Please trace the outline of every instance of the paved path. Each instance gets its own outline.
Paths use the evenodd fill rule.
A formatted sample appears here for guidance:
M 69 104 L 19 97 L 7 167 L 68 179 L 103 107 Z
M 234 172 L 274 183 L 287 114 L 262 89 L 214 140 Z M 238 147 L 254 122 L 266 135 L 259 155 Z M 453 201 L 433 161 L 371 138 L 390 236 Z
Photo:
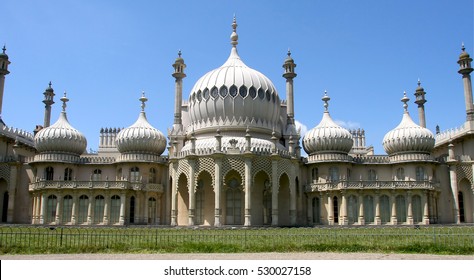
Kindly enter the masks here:
M 0 255 L 0 260 L 474 260 L 474 255 L 439 255 L 417 254 L 399 254 L 377 253 L 342 253 L 320 252 L 307 252 L 305 253 L 248 253 L 228 254 L 224 253 L 220 254 L 58 254 L 36 255 Z

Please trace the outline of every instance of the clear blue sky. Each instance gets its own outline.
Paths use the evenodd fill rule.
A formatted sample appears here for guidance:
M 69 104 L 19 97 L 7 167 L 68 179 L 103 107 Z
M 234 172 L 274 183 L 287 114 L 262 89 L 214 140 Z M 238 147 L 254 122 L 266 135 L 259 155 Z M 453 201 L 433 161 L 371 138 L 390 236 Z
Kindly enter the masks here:
M 70 99 L 67 110 L 69 121 L 87 137 L 89 147 L 97 151 L 100 127 L 127 127 L 137 119 L 140 108 L 139 97 L 143 89 L 149 99 L 146 110 L 150 123 L 165 134 L 173 121 L 174 83 L 171 66 L 181 48 L 187 66 L 182 99 L 187 100 L 189 92 L 199 77 L 224 63 L 230 51 L 229 39 L 233 14 L 237 15 L 240 55 L 247 65 L 262 72 L 273 81 L 281 97 L 285 100 L 285 82 L 282 76 L 282 64 L 289 46 L 297 65 L 295 83 L 295 118 L 310 129 L 319 123 L 323 110 L 321 98 L 325 89 L 332 99 L 329 107 L 332 117 L 353 127 L 366 129 L 367 143 L 374 146 L 377 154 L 385 154 L 381 144 L 385 134 L 400 122 L 403 110 L 400 100 L 405 90 L 411 99 L 409 109 L 414 120 L 418 121 L 413 95 L 419 77 L 427 93 L 426 114 L 428 128 L 434 132 L 438 123 L 443 130 L 461 125 L 465 118 L 463 87 L 457 63 L 463 41 L 469 54 L 474 55 L 474 9 L 472 0 L 448 1 L 411 0 L 391 1 L 316 1 L 244 0 L 170 1 L 54 0 L 48 1 L 2 0 L 0 42 L 6 44 L 11 63 L 10 72 L 6 79 L 2 119 L 10 126 L 32 131 L 36 124 L 43 124 L 43 92 L 51 79 L 56 94 L 51 123 L 57 120 L 61 108 L 59 99 L 65 89 Z

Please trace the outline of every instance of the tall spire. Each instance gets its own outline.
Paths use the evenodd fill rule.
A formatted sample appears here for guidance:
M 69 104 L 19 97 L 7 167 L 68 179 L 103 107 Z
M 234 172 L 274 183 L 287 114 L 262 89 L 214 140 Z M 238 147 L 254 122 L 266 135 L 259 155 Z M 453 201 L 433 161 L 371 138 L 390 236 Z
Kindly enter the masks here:
M 10 73 L 8 70 L 8 66 L 10 63 L 8 55 L 6 53 L 6 46 L 4 45 L 2 50 L 4 51 L 0 54 L 0 124 L 4 124 L 1 118 L 4 90 L 5 76 L 9 74 Z
M 43 102 L 45 105 L 44 122 L 43 127 L 45 128 L 50 126 L 51 114 L 51 106 L 55 103 L 54 100 L 54 96 L 55 96 L 51 81 L 50 81 L 47 88 L 46 89 L 43 94 L 44 94 L 44 98 Z
M 291 52 L 289 48 L 288 49 L 287 56 L 282 67 L 284 68 L 284 74 L 282 75 L 286 80 L 286 87 L 287 109 L 287 124 L 294 124 L 294 99 L 293 80 L 297 75 L 294 70 L 296 66 L 292 57 L 291 56 Z
M 426 124 L 425 115 L 424 105 L 427 101 L 426 102 L 425 95 L 426 93 L 421 85 L 420 79 L 418 79 L 418 86 L 416 89 L 415 94 L 414 94 L 416 99 L 415 102 L 418 106 L 419 120 L 419 125 L 422 127 L 426 128 Z
M 235 49 L 238 43 L 237 24 L 235 15 L 234 14 L 233 21 L 232 25 L 233 31 L 230 37 L 231 41 L 231 44 Z
M 466 112 L 466 120 L 473 124 L 474 121 L 474 106 L 473 102 L 472 89 L 471 78 L 470 73 L 474 70 L 471 66 L 472 59 L 469 55 L 465 50 L 464 42 L 462 45 L 462 51 L 457 62 L 460 66 L 460 69 L 458 71 L 462 76 L 464 87 L 464 92 Z

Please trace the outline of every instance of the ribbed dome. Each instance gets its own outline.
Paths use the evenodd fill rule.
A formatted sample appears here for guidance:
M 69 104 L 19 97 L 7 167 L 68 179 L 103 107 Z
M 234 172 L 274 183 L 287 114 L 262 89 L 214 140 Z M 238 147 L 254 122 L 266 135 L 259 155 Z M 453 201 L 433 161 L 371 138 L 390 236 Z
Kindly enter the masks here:
M 151 126 L 146 117 L 144 110 L 144 103 L 147 99 L 143 96 L 139 99 L 142 101 L 142 110 L 136 122 L 131 126 L 120 131 L 116 138 L 116 146 L 120 153 L 150 154 L 161 155 L 164 151 L 166 147 L 166 139 L 163 133 Z
M 65 104 L 68 100 L 65 96 L 61 99 L 63 102 L 63 110 L 60 115 L 58 120 L 52 125 L 39 131 L 35 136 L 34 140 L 36 149 L 40 153 L 62 153 L 71 154 L 79 156 L 84 152 L 87 146 L 87 141 L 84 135 L 79 131 L 71 126 L 68 121 L 65 109 Z
M 430 153 L 434 147 L 435 143 L 435 139 L 433 133 L 429 130 L 418 125 L 413 121 L 408 112 L 406 103 L 410 100 L 405 95 L 403 99 L 405 110 L 402 120 L 398 126 L 386 134 L 383 140 L 383 145 L 384 149 L 388 155 L 393 155 L 411 153 Z
M 197 135 L 201 129 L 206 129 L 215 131 L 215 126 L 224 126 L 241 130 L 245 130 L 247 126 L 265 128 L 271 132 L 274 127 L 278 127 L 280 115 L 280 100 L 277 92 L 272 82 L 263 74 L 247 66 L 241 59 L 238 54 L 236 46 L 238 37 L 235 32 L 236 24 L 234 21 L 234 32 L 231 37 L 233 47 L 232 47 L 230 55 L 226 62 L 220 67 L 207 73 L 197 81 L 191 91 L 189 98 L 189 112 L 192 128 Z
M 303 147 L 307 154 L 311 155 L 319 153 L 343 153 L 347 154 L 352 148 L 353 144 L 352 134 L 346 129 L 336 124 L 332 119 L 327 109 L 328 104 L 327 103 L 330 99 L 326 94 L 323 98 L 326 109 L 320 122 L 316 127 L 307 132 L 303 139 Z

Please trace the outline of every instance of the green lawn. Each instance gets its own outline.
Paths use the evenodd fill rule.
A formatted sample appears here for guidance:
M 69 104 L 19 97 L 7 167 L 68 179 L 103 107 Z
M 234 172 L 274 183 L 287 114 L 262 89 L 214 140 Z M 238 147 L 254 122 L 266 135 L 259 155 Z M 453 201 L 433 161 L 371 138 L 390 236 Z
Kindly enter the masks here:
M 413 227 L 376 227 L 288 228 L 234 228 L 212 229 L 129 227 L 120 228 L 106 227 L 47 227 L 5 226 L 0 228 L 0 254 L 83 253 L 203 253 L 266 252 L 294 252 L 317 251 L 350 252 L 387 252 L 410 253 L 451 254 L 474 254 L 474 226 L 455 226 L 451 227 L 431 226 L 417 228 Z

